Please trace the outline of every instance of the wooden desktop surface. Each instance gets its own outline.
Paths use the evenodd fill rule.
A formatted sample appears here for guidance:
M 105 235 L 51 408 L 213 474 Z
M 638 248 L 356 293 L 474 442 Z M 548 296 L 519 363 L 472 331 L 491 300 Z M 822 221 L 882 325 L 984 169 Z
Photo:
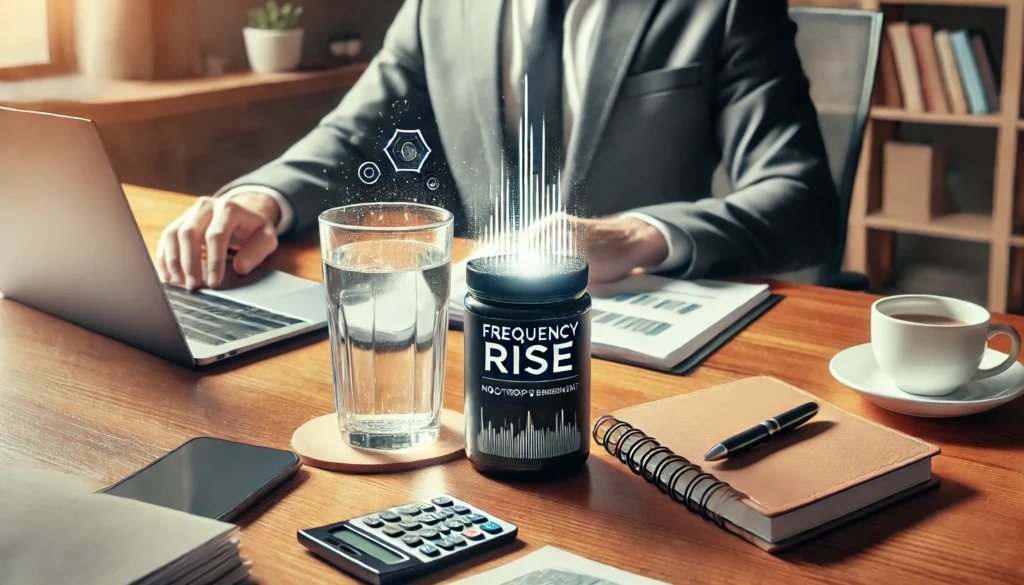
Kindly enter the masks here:
M 307 468 L 240 518 L 244 552 L 253 562 L 253 576 L 260 583 L 344 583 L 349 578 L 305 551 L 296 541 L 296 530 L 325 524 L 447 491 L 521 526 L 518 543 L 420 581 L 434 584 L 494 567 L 548 544 L 624 569 L 673 583 L 813 582 L 824 583 L 1024 583 L 1024 399 L 981 415 L 958 419 L 920 419 L 894 414 L 871 405 L 830 377 L 827 362 L 840 349 L 868 341 L 870 295 L 781 283 L 772 287 L 787 298 L 718 352 L 691 375 L 681 378 L 595 359 L 592 379 L 593 415 L 753 375 L 774 375 L 843 408 L 942 446 L 933 468 L 943 478 L 940 488 L 850 524 L 777 557 L 765 553 L 686 511 L 595 447 L 585 470 L 572 478 L 544 483 L 498 482 L 477 474 L 465 459 L 408 473 L 354 476 Z M 330 352 L 322 334 L 199 371 L 190 371 L 7 300 L 0 300 L 0 463 L 61 470 L 108 485 L 195 436 L 207 435 L 288 449 L 292 431 L 308 420 L 334 410 Z M 160 230 L 190 204 L 192 197 L 129 187 L 129 198 L 149 249 L 154 251 Z M 286 245 L 270 259 L 272 267 L 320 280 L 319 252 L 313 240 Z M 462 411 L 462 334 L 451 332 L 444 405 Z M 999 315 L 995 318 L 1024 330 L 1024 318 Z

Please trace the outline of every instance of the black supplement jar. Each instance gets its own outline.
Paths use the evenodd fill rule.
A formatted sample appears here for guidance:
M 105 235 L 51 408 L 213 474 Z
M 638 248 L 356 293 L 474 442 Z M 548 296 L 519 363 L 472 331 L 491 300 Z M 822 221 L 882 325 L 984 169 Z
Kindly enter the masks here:
M 586 260 L 560 255 L 539 258 L 528 265 L 512 256 L 495 256 L 473 259 L 467 263 L 464 328 L 466 453 L 473 466 L 483 473 L 501 476 L 544 477 L 563 475 L 576 470 L 589 456 L 591 299 L 587 293 L 588 267 Z

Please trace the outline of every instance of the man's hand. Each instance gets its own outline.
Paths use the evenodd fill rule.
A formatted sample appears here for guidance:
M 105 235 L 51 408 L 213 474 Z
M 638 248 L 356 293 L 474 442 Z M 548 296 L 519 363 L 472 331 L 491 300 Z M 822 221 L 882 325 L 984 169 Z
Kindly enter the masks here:
M 159 243 L 155 266 L 162 280 L 184 286 L 191 290 L 197 289 L 204 284 L 212 288 L 219 286 L 223 280 L 229 248 L 236 251 L 233 263 L 234 270 L 241 275 L 248 274 L 271 254 L 278 246 L 275 226 L 280 216 L 280 209 L 272 197 L 262 193 L 249 192 L 226 198 L 200 197 L 193 206 L 164 230 Z M 204 272 L 201 252 L 206 247 L 206 269 Z
M 634 270 L 658 266 L 668 255 L 668 244 L 660 231 L 649 223 L 634 217 L 616 217 L 592 219 L 577 218 L 573 217 L 570 221 L 573 230 L 585 236 L 587 254 L 590 267 L 590 281 L 594 283 L 603 283 L 617 281 L 631 274 Z
M 588 259 L 590 280 L 594 284 L 612 282 L 624 278 L 638 269 L 655 267 L 662 263 L 668 255 L 668 243 L 660 231 L 652 225 L 636 217 L 622 216 L 590 219 L 567 216 L 568 230 L 583 240 Z M 546 218 L 530 228 L 542 238 L 541 232 L 553 223 L 561 220 L 562 214 L 556 214 Z

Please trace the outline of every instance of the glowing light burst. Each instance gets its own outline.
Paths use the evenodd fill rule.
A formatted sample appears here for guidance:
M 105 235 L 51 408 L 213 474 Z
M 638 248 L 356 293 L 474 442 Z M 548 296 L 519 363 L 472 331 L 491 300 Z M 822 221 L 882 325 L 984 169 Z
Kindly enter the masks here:
M 510 176 L 503 158 L 500 191 L 494 199 L 494 206 L 488 223 L 483 229 L 481 243 L 488 256 L 502 256 L 511 269 L 531 273 L 547 265 L 543 258 L 553 256 L 566 256 L 575 257 L 582 254 L 570 225 L 560 187 L 561 171 L 557 172 L 552 182 L 547 181 L 546 125 L 542 122 L 540 132 L 540 154 L 538 167 L 536 154 L 537 150 L 533 126 L 529 123 L 528 101 L 519 122 L 518 157 L 519 162 L 517 176 Z M 524 79 L 524 99 L 529 95 L 528 79 Z

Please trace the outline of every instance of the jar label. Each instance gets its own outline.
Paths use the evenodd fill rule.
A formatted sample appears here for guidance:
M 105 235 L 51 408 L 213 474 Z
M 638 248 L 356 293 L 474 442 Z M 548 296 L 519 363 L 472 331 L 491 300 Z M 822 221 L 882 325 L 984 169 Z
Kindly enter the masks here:
M 467 311 L 465 319 L 465 405 L 467 450 L 471 455 L 508 460 L 535 460 L 589 452 L 590 392 L 590 312 L 565 318 L 525 322 L 485 317 Z

